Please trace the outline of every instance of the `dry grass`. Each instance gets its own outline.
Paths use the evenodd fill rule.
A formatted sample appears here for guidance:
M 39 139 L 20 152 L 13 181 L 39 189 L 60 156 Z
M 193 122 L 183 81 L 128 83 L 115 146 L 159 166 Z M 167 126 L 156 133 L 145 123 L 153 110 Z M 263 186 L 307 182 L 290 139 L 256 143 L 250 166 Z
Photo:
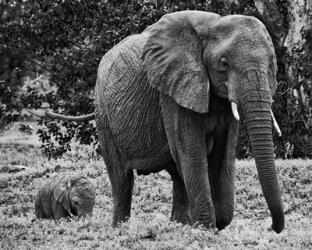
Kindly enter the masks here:
M 41 155 L 36 135 L 29 136 L 21 133 L 14 126 L 10 131 L 5 133 L 0 140 L 0 166 L 24 165 L 25 169 L 15 173 L 0 173 L 0 249 L 91 249 L 95 248 L 104 249 L 249 249 L 312 249 L 312 160 L 276 160 L 286 214 L 286 229 L 279 235 L 269 230 L 271 220 L 257 178 L 254 161 L 237 161 L 235 216 L 230 226 L 220 232 L 186 226 L 180 224 L 169 222 L 172 197 L 170 176 L 164 172 L 147 176 L 136 176 L 133 194 L 132 215 L 130 221 L 121 225 L 117 228 L 111 228 L 112 204 L 110 190 L 110 185 L 103 161 L 92 156 L 92 149 L 87 147 L 81 147 L 77 145 L 73 153 L 68 153 L 63 159 L 49 161 Z M 97 188 L 97 194 L 93 217 L 89 219 L 75 219 L 57 221 L 36 219 L 34 215 L 34 197 L 39 185 L 48 178 L 62 171 L 70 171 L 81 172 L 88 176 Z

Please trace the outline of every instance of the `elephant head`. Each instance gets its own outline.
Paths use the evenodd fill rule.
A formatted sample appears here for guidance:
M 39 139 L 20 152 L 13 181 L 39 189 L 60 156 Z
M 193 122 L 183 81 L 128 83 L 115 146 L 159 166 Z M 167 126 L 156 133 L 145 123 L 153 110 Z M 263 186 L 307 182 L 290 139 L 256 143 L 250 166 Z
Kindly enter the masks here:
M 272 99 L 277 86 L 276 78 L 277 66 L 274 48 L 270 37 L 265 27 L 258 19 L 249 16 L 235 15 L 222 17 L 213 13 L 193 11 L 183 11 L 163 16 L 157 23 L 145 30 L 149 35 L 145 45 L 142 58 L 149 82 L 152 86 L 174 99 L 176 103 L 183 107 L 199 113 L 209 113 L 209 105 L 212 94 L 220 97 L 231 104 L 233 116 L 237 120 L 244 118 L 252 147 L 263 193 L 272 216 L 272 228 L 277 232 L 281 232 L 284 227 L 284 214 L 275 166 L 272 133 L 272 121 L 275 122 L 271 111 Z
M 68 213 L 73 215 L 80 216 L 92 215 L 93 207 L 95 203 L 95 189 L 92 183 L 84 177 L 80 175 L 75 175 L 61 180 L 56 186 L 53 193 L 54 198 L 57 202 L 61 204 Z

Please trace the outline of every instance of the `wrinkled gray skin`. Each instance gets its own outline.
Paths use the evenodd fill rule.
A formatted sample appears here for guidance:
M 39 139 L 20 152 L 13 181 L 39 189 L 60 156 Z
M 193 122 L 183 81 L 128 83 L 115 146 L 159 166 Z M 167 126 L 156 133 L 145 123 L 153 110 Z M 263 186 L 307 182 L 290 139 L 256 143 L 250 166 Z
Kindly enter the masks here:
M 95 203 L 95 188 L 91 182 L 84 177 L 80 175 L 66 174 L 61 174 L 43 184 L 40 188 L 36 196 L 35 205 L 35 213 L 38 218 L 55 219 L 57 220 L 63 217 L 72 216 L 72 215 L 81 216 L 92 215 L 93 207 Z
M 171 220 L 192 224 L 197 222 L 207 227 L 215 227 L 222 229 L 231 223 L 234 207 L 234 166 L 239 122 L 235 120 L 231 110 L 230 102 L 236 102 L 240 116 L 246 123 L 263 193 L 272 216 L 272 228 L 279 233 L 284 229 L 284 214 L 275 167 L 272 134 L 272 119 L 270 115 L 272 98 L 277 86 L 275 77 L 277 69 L 275 54 L 271 39 L 264 25 L 254 17 L 235 15 L 223 17 L 213 13 L 193 11 L 184 11 L 166 15 L 142 33 L 128 37 L 105 54 L 99 66 L 96 90 L 96 109 L 95 114 L 99 139 L 111 183 L 114 207 L 113 226 L 130 217 L 130 211 L 133 182 L 133 168 L 140 174 L 148 174 L 166 169 L 173 179 L 173 200 Z

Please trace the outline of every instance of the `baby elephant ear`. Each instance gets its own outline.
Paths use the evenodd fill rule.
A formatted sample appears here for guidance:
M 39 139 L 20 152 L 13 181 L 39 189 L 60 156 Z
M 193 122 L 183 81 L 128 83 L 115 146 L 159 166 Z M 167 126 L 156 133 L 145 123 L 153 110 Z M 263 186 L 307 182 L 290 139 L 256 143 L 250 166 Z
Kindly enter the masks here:
M 207 72 L 204 66 L 203 59 L 203 47 L 202 42 L 193 25 L 192 15 L 185 11 L 165 15 L 156 23 L 147 29 L 149 36 L 144 47 L 142 58 L 149 82 L 152 86 L 157 88 L 160 91 L 172 97 L 179 105 L 197 112 L 203 113 L 208 112 L 209 98 L 209 92 L 210 86 Z
M 66 177 L 65 178 L 61 178 L 56 184 L 53 194 L 54 195 L 54 199 L 63 206 L 65 210 L 69 213 L 71 212 L 69 197 L 69 193 L 71 186 L 71 182 L 70 178 Z

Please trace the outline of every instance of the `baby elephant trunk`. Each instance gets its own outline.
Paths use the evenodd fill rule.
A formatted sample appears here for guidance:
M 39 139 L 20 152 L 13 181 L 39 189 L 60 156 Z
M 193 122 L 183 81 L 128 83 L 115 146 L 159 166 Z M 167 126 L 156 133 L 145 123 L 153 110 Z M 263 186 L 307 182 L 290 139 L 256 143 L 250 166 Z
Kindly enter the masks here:
M 88 204 L 84 204 L 83 206 L 78 209 L 78 216 L 81 217 L 92 216 L 93 206 L 94 205 Z

